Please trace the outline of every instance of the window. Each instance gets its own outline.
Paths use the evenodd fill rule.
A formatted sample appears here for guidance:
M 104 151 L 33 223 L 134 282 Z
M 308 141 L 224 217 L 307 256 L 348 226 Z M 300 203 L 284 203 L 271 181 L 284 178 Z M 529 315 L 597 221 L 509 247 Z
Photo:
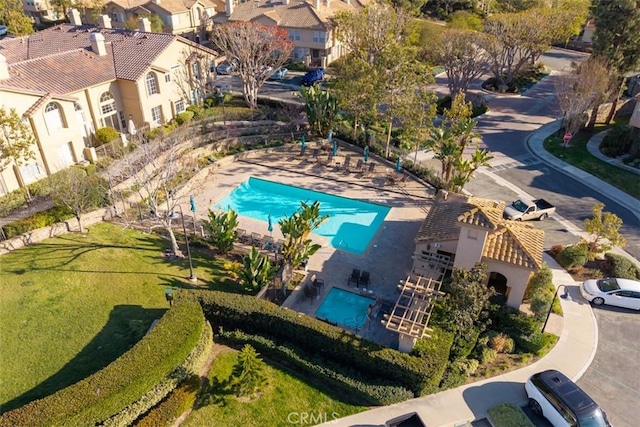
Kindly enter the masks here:
M 103 127 L 108 126 L 120 131 L 122 128 L 119 120 L 114 98 L 109 92 L 105 92 L 101 95 L 99 104 L 102 115 L 101 119 L 101 123 Z
M 175 108 L 176 114 L 178 114 L 185 111 L 185 104 L 183 100 L 178 100 L 180 101 L 175 102 Z
M 200 79 L 200 64 L 197 62 L 193 62 L 192 65 L 192 72 L 193 78 L 198 79 Z
M 300 41 L 301 39 L 301 31 L 299 30 L 288 30 L 289 34 L 289 39 L 293 41 Z
M 170 83 L 171 81 L 171 74 L 167 73 L 166 75 L 165 73 L 165 81 L 166 83 Z
M 296 47 L 294 50 L 294 59 L 299 60 L 304 60 L 305 57 L 310 55 L 310 50 L 309 48 L 301 47 Z
M 73 165 L 75 163 L 72 146 L 71 142 L 58 147 L 58 157 L 61 166 L 66 167 Z
M 25 183 L 25 184 L 29 184 L 36 181 L 42 177 L 42 173 L 37 162 L 34 162 L 20 167 L 20 172 Z
M 313 42 L 316 43 L 325 43 L 326 41 L 326 32 L 318 32 L 314 31 L 313 34 Z
M 114 22 L 118 22 L 118 14 L 114 12 L 112 12 L 111 15 L 111 20 Z
M 149 72 L 146 77 L 146 83 L 147 95 L 150 96 L 156 94 L 158 94 L 158 87 L 156 78 L 155 73 L 151 72 Z
M 57 103 L 51 102 L 45 108 L 45 120 L 50 133 L 51 132 L 65 127 L 61 108 Z
M 161 106 L 156 106 L 151 109 L 152 119 L 153 124 L 158 125 L 162 123 L 162 113 Z

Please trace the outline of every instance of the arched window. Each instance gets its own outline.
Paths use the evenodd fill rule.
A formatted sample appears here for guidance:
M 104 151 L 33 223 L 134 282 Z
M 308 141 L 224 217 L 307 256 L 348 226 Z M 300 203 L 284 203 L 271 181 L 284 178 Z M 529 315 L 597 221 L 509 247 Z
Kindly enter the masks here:
M 109 92 L 104 92 L 100 98 L 100 103 L 101 119 L 103 127 L 108 126 L 112 127 L 119 131 L 121 130 L 120 123 L 118 119 L 118 114 L 114 98 Z
M 155 73 L 151 72 L 149 72 L 146 77 L 146 84 L 147 94 L 148 96 L 153 95 L 158 93 L 158 87 L 156 78 Z
M 64 117 L 62 111 L 58 103 L 52 102 L 45 107 L 45 120 L 48 128 L 50 132 L 63 128 L 65 125 Z

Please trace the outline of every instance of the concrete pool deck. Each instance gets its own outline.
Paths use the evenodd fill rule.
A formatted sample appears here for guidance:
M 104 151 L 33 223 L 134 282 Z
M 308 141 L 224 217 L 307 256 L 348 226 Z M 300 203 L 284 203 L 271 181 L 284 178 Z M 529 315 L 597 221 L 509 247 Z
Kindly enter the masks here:
M 313 316 L 325 296 L 333 286 L 358 292 L 354 286 L 348 286 L 347 282 L 353 268 L 370 271 L 372 295 L 382 302 L 394 303 L 397 298 L 396 287 L 399 280 L 405 280 L 410 271 L 414 246 L 413 239 L 426 215 L 426 210 L 432 203 L 434 190 L 418 182 L 410 180 L 400 184 L 389 184 L 385 176 L 393 171 L 393 165 L 383 164 L 379 159 L 371 157 L 369 161 L 377 163 L 376 174 L 369 176 L 351 173 L 318 163 L 309 154 L 316 144 L 310 141 L 307 146 L 307 157 L 298 156 L 299 147 L 288 146 L 247 152 L 237 156 L 234 162 L 217 168 L 207 181 L 194 190 L 197 206 L 202 207 L 195 213 L 198 220 L 206 219 L 208 207 L 222 198 L 251 176 L 340 196 L 382 204 L 392 208 L 362 255 L 333 249 L 324 238 L 315 235 L 313 239 L 324 246 L 309 260 L 307 280 L 314 274 L 326 283 L 317 299 L 305 299 L 301 291 L 295 292 L 285 302 L 285 307 Z M 397 334 L 386 330 L 376 318 L 373 324 L 366 324 L 359 334 L 383 344 L 397 346 Z M 266 221 L 260 221 L 245 217 L 239 217 L 239 227 L 250 233 L 268 234 Z M 363 155 L 341 146 L 338 152 L 338 160 L 347 154 L 352 154 L 352 164 Z M 273 239 L 283 238 L 278 225 L 274 222 Z M 326 159 L 327 155 L 323 154 L 321 158 Z

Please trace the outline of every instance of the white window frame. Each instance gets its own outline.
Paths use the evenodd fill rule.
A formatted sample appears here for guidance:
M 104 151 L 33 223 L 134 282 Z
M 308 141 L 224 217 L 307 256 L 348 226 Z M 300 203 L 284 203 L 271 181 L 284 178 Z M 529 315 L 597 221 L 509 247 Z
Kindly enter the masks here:
M 314 31 L 313 34 L 313 42 L 316 43 L 326 43 L 327 37 L 327 33 L 325 32 Z
M 289 39 L 292 41 L 301 41 L 301 31 L 296 29 L 292 29 L 288 30 L 289 35 Z
M 184 100 L 181 99 L 181 100 L 175 102 L 175 108 L 176 114 L 182 113 L 182 112 L 186 111 L 186 106 Z
M 162 112 L 162 107 L 163 106 L 159 105 L 151 108 L 152 123 L 155 125 L 159 125 L 162 124 L 163 117 Z
M 166 83 L 170 83 L 171 81 L 171 74 L 169 73 L 167 73 L 163 76 L 165 76 L 165 81 Z
M 66 127 L 63 114 L 61 107 L 57 102 L 51 102 L 46 105 L 44 112 L 47 127 L 50 132 Z
M 147 96 L 149 96 L 154 95 L 159 93 L 158 83 L 156 75 L 154 72 L 150 72 L 146 75 L 145 80 L 145 84 L 147 92 Z

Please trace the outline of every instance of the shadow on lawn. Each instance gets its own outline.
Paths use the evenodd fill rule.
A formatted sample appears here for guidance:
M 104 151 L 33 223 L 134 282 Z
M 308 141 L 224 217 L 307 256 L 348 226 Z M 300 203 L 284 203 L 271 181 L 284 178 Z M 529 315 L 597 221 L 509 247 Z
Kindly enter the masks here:
M 162 309 L 145 309 L 138 305 L 119 305 L 114 307 L 105 326 L 80 352 L 57 372 L 35 387 L 10 401 L 2 404 L 2 412 L 6 412 L 26 404 L 31 401 L 48 396 L 85 378 L 100 370 L 111 363 L 131 348 L 145 335 L 153 320 L 161 318 L 166 310 Z M 63 341 L 58 345 L 65 345 Z M 47 352 L 46 348 L 40 351 Z

